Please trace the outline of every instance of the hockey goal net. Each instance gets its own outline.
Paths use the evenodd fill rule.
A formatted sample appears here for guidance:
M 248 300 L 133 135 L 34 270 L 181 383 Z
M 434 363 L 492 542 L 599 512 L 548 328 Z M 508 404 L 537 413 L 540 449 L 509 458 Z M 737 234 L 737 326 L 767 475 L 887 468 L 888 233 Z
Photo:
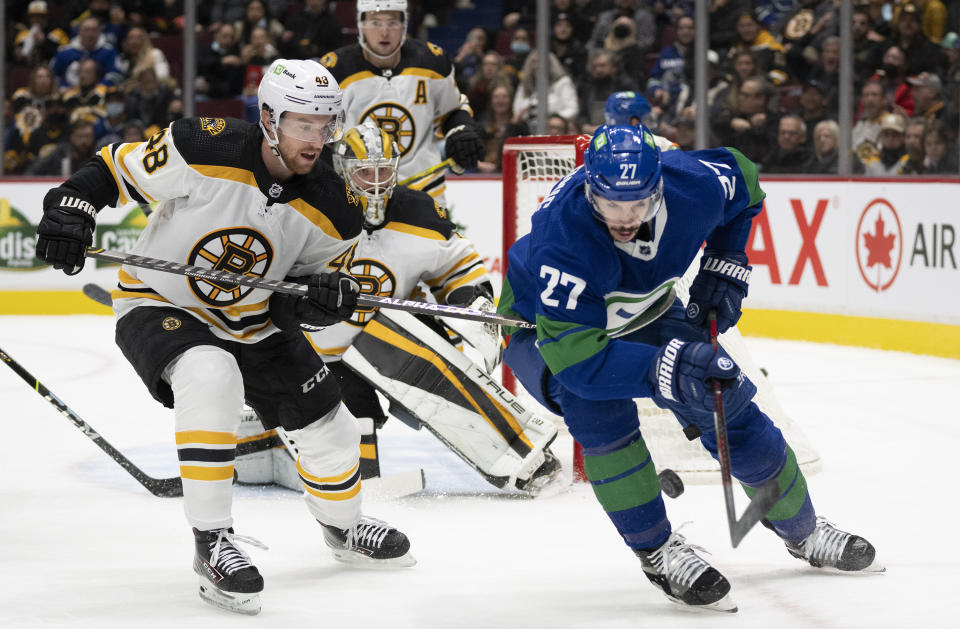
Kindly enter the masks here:
M 533 136 L 509 138 L 505 141 L 502 159 L 503 203 L 503 244 L 502 259 L 504 278 L 506 274 L 508 248 L 530 230 L 532 214 L 557 182 L 582 163 L 589 136 Z M 641 430 L 657 469 L 671 468 L 688 482 L 719 482 L 719 465 L 697 441 L 688 441 L 671 412 L 659 408 L 648 399 L 636 399 Z M 801 467 L 809 474 L 818 470 L 821 457 L 808 439 L 780 406 L 765 375 L 752 359 L 739 333 L 734 330 L 721 336 L 722 345 L 758 387 L 757 403 L 774 420 L 795 452 Z M 507 367 L 503 367 L 503 383 L 543 415 L 551 418 L 564 429 L 563 420 L 537 404 L 514 378 Z M 685 302 L 689 284 L 700 265 L 696 259 L 678 285 L 678 294 Z M 584 480 L 582 457 L 576 444 L 573 461 L 575 479 Z

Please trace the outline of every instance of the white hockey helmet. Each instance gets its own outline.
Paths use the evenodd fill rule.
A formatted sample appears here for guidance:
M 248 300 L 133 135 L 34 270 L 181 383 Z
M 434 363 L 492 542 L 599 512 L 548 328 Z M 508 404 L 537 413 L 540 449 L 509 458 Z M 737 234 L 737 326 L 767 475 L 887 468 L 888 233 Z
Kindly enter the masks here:
M 277 129 L 283 128 L 285 133 L 306 141 L 321 137 L 325 143 L 338 141 L 342 135 L 343 125 L 342 92 L 332 74 L 320 64 L 311 60 L 277 59 L 269 67 L 260 82 L 258 90 L 258 104 L 260 111 L 267 110 L 272 129 L 268 131 L 261 120 L 260 125 L 264 135 L 273 152 L 279 157 Z M 284 129 L 282 115 L 288 112 L 295 113 L 328 115 L 333 117 L 322 129 L 317 129 L 305 135 L 298 135 L 296 131 Z
M 354 193 L 359 196 L 364 210 L 365 224 L 369 226 L 379 226 L 384 222 L 386 205 L 398 180 L 399 151 L 392 137 L 371 119 L 367 119 L 364 123 L 347 130 L 333 152 L 333 166 Z
M 396 50 L 385 56 L 375 53 L 368 47 L 364 37 L 362 28 L 360 28 L 364 14 L 370 12 L 393 11 L 401 12 L 403 16 L 403 33 L 399 45 L 397 49 L 401 48 L 405 41 L 408 24 L 408 4 L 407 0 L 357 0 L 357 9 L 358 43 L 367 53 L 378 59 L 386 59 L 396 53 Z

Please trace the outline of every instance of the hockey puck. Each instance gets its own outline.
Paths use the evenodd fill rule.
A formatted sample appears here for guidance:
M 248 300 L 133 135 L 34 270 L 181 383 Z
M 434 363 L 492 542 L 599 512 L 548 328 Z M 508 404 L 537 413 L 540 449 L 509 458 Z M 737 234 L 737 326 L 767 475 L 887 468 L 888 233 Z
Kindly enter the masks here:
M 682 481 L 678 475 L 672 469 L 665 469 L 659 472 L 658 477 L 659 484 L 662 492 L 669 497 L 674 499 L 680 496 L 684 491 L 684 486 Z

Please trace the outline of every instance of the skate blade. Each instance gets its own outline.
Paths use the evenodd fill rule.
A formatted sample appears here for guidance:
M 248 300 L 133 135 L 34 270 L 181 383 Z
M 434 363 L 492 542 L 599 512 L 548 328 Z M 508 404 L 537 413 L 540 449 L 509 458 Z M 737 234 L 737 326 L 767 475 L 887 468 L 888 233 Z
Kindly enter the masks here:
M 411 567 L 417 563 L 416 559 L 408 552 L 399 557 L 386 559 L 375 559 L 357 552 L 340 549 L 331 549 L 334 557 L 337 561 L 363 568 L 375 569 L 386 568 L 386 569 Z
M 688 604 L 670 595 L 665 595 L 671 602 L 685 609 L 699 611 L 705 611 L 727 613 L 735 613 L 739 610 L 729 593 L 721 599 L 713 603 L 705 605 L 694 605 Z
M 572 485 L 572 480 L 568 475 L 564 474 L 562 470 L 558 470 L 556 474 L 540 477 L 529 482 L 521 491 L 529 495 L 534 498 L 548 498 L 556 496 L 567 491 Z
M 202 600 L 214 606 L 227 611 L 248 615 L 255 615 L 261 612 L 261 602 L 259 593 L 233 593 L 220 590 L 201 576 L 199 588 L 199 595 Z

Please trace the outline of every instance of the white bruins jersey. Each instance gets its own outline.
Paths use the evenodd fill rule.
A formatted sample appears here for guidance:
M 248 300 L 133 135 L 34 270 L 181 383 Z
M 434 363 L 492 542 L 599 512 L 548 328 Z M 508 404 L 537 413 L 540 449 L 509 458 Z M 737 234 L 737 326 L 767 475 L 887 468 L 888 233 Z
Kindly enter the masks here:
M 395 139 L 400 152 L 399 175 L 400 181 L 441 163 L 442 124 L 451 113 L 463 109 L 472 115 L 467 98 L 459 92 L 455 82 L 453 65 L 443 50 L 434 44 L 408 38 L 402 46 L 400 60 L 393 69 L 380 69 L 365 59 L 359 44 L 348 45 L 322 56 L 320 62 L 331 71 L 343 92 L 343 104 L 346 128 L 350 128 L 372 118 Z M 443 194 L 445 190 L 443 171 L 416 182 L 413 187 L 427 192 L 445 206 Z
M 358 200 L 328 165 L 319 162 L 310 174 L 279 183 L 270 176 L 261 157 L 261 131 L 259 126 L 233 119 L 193 118 L 176 121 L 144 142 L 115 144 L 102 148 L 98 155 L 107 166 L 119 191 L 117 203 L 161 201 L 133 249 L 134 254 L 276 280 L 328 271 L 346 263 L 362 227 L 363 214 Z M 119 273 L 119 289 L 112 293 L 117 318 L 140 306 L 179 307 L 208 324 L 215 335 L 226 340 L 253 344 L 276 331 L 268 307 L 271 291 L 192 278 L 159 271 L 123 266 Z
M 486 269 L 472 242 L 460 236 L 442 208 L 425 193 L 397 186 L 388 202 L 383 226 L 372 230 L 366 229 L 361 235 L 348 270 L 360 283 L 362 292 L 381 297 L 424 299 L 418 283 L 423 282 L 438 303 L 446 303 L 447 296 L 457 288 L 491 282 Z M 378 308 L 359 308 L 350 320 L 307 334 L 317 352 L 325 357 L 335 359 L 346 351 L 363 327 L 374 315 Z

